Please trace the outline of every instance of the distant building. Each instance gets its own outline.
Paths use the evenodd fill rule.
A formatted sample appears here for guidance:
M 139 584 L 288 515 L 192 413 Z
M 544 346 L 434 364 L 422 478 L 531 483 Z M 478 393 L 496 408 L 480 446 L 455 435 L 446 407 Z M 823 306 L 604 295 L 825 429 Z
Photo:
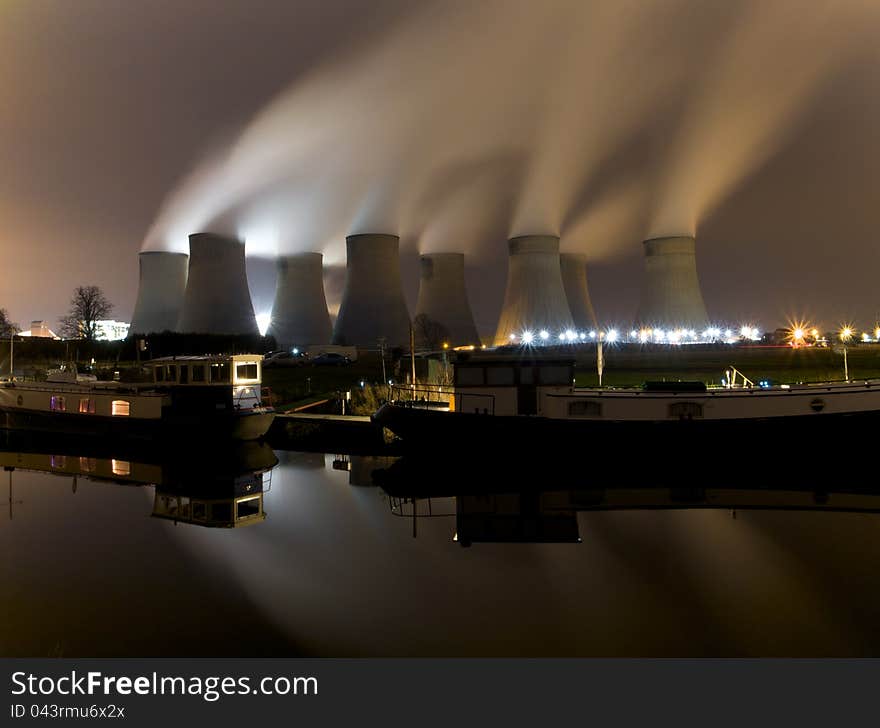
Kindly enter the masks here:
M 96 339 L 112 341 L 122 340 L 126 338 L 130 327 L 130 323 L 113 320 L 97 320 L 95 324 Z
M 39 320 L 31 322 L 30 330 L 21 331 L 17 334 L 22 337 L 47 338 L 58 340 L 60 337 L 51 330 L 46 321 Z

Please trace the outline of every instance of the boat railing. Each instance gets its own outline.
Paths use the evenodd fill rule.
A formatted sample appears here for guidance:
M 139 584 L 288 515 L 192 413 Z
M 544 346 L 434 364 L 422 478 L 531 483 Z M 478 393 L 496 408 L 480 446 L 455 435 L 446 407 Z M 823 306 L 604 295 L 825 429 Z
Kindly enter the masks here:
M 747 388 L 751 388 L 755 386 L 755 382 L 747 377 L 734 366 L 731 364 L 725 372 L 725 388 L 729 389 L 738 387 Z M 742 384 L 738 384 L 738 377 Z
M 390 399 L 398 404 L 409 407 L 435 408 L 443 406 L 448 407 L 451 398 L 454 394 L 454 390 L 450 387 L 443 385 L 392 385 Z

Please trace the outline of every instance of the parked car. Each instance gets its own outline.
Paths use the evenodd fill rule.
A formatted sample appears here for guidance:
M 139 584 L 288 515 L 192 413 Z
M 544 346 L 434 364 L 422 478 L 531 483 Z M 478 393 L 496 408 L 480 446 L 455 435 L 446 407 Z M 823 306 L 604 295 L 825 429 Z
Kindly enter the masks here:
M 312 359 L 312 364 L 316 366 L 343 366 L 351 363 L 350 357 L 335 353 L 324 353 Z
M 299 352 L 295 353 L 287 351 L 274 351 L 264 356 L 263 365 L 264 368 L 280 367 L 299 366 L 305 363 L 306 359 L 305 355 Z

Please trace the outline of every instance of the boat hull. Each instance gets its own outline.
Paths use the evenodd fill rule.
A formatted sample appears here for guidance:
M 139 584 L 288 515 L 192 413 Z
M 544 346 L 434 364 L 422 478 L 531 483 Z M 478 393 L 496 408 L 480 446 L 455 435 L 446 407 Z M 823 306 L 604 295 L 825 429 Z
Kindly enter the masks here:
M 260 439 L 266 434 L 275 416 L 274 411 L 268 410 L 228 413 L 219 413 L 210 417 L 204 417 L 168 414 L 160 418 L 148 419 L 110 417 L 63 412 L 47 412 L 14 408 L 0 407 L 0 428 L 13 431 L 59 434 L 89 438 L 105 438 L 111 440 L 164 440 L 173 441 L 181 438 L 185 441 L 230 440 L 243 441 Z
M 835 447 L 847 448 L 874 443 L 880 418 L 880 410 L 845 413 L 812 413 L 808 415 L 763 418 L 638 420 L 629 421 L 607 420 L 560 419 L 537 416 L 512 416 L 440 411 L 389 403 L 382 406 L 372 417 L 373 421 L 387 428 L 400 438 L 405 449 L 456 455 L 484 450 L 488 447 L 502 447 L 514 457 L 539 451 L 549 456 L 570 454 L 600 456 L 605 451 L 629 450 L 640 458 L 651 453 L 673 457 L 685 456 L 705 448 L 743 453 L 746 458 L 758 450 L 769 449 L 778 452 L 787 448 L 796 448 L 800 454 L 823 451 L 833 455 Z M 565 449 L 572 446 L 576 448 L 573 453 Z

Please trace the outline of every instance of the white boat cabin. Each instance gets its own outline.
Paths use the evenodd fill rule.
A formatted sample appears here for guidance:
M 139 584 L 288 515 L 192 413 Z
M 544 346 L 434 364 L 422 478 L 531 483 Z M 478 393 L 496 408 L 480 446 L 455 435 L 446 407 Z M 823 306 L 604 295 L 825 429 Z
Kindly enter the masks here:
M 155 385 L 179 388 L 231 387 L 233 400 L 236 407 L 247 409 L 259 406 L 261 401 L 261 385 L 262 355 L 248 354 L 239 355 L 215 355 L 170 357 L 151 360 L 146 364 L 152 371 L 152 380 Z

